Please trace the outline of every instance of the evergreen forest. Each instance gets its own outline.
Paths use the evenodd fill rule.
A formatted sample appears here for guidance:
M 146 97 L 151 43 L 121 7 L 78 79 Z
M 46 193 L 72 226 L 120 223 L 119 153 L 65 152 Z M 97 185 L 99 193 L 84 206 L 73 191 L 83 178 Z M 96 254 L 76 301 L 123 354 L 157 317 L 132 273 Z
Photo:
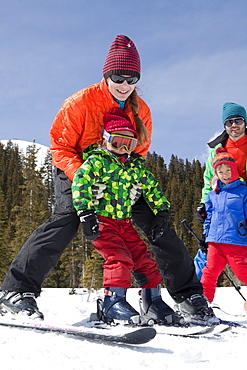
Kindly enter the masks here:
M 18 146 L 9 141 L 5 147 L 0 141 L 0 226 L 0 286 L 13 259 L 31 234 L 36 228 L 48 219 L 52 211 L 54 202 L 53 183 L 53 177 L 50 153 L 48 149 L 46 158 L 41 168 L 37 168 L 38 150 L 34 143 L 29 145 L 25 153 L 21 152 Z M 201 237 L 202 225 L 196 220 L 195 211 L 200 201 L 203 178 L 204 166 L 197 159 L 190 162 L 179 158 L 175 155 L 171 156 L 169 164 L 166 164 L 163 157 L 154 152 L 148 154 L 146 166 L 155 175 L 171 205 L 170 211 L 171 221 L 178 235 L 183 241 L 193 259 L 197 252 L 198 244 L 194 236 L 185 229 L 181 221 L 186 219 L 197 235 Z M 102 287 L 103 259 L 94 249 L 91 243 L 85 239 L 80 226 L 77 235 L 62 255 L 56 267 L 45 280 L 43 287 L 63 288 L 68 287 L 72 289 L 79 287 L 90 289 L 98 289 Z M 227 286 L 230 282 L 222 275 L 217 283 L 221 286 Z M 140 236 L 148 243 L 146 239 L 139 231 Z M 137 286 L 133 280 L 133 287 Z

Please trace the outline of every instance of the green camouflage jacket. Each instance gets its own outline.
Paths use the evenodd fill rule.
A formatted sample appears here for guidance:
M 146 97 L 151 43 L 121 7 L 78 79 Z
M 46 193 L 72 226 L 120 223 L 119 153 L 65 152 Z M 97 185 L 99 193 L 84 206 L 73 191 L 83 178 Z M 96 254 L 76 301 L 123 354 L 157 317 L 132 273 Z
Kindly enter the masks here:
M 161 188 L 151 172 L 144 166 L 145 159 L 137 153 L 132 152 L 128 160 L 122 163 L 117 156 L 102 148 L 96 148 L 92 150 L 92 146 L 90 146 L 87 152 L 84 151 L 83 159 L 86 160 L 77 171 L 72 184 L 72 190 L 73 204 L 76 210 L 94 210 L 99 215 L 106 217 L 117 219 L 123 219 L 130 218 L 132 208 L 129 194 L 133 184 L 142 183 L 142 193 L 146 201 L 155 214 L 159 211 L 168 209 L 170 205 Z M 99 201 L 99 205 L 94 205 L 92 199 L 92 185 L 98 182 L 106 185 L 103 197 Z
M 216 154 L 216 150 L 218 147 L 222 147 L 222 144 L 220 143 L 213 148 L 211 150 L 208 157 L 206 162 L 206 166 L 203 177 L 204 179 L 204 185 L 202 191 L 202 197 L 200 203 L 205 203 L 207 194 L 212 190 L 210 183 L 211 180 L 214 174 L 214 170 L 212 164 L 212 160 L 215 156 Z

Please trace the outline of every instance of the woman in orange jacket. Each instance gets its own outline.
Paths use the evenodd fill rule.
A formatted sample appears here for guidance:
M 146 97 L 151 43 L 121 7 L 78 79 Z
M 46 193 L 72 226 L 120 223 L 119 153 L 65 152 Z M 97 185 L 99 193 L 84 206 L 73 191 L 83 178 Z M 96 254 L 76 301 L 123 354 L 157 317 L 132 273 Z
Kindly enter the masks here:
M 42 317 L 35 300 L 40 294 L 42 283 L 56 265 L 61 255 L 74 237 L 76 233 L 80 222 L 72 204 L 71 191 L 71 182 L 76 171 L 82 163 L 82 151 L 89 145 L 98 141 L 102 135 L 103 115 L 113 107 L 119 107 L 127 113 L 139 136 L 139 144 L 134 151 L 145 157 L 149 148 L 152 129 L 152 122 L 149 106 L 137 95 L 136 84 L 140 78 L 140 57 L 133 41 L 123 35 L 118 35 L 113 42 L 108 53 L 103 69 L 103 80 L 76 93 L 66 100 L 55 118 L 50 131 L 52 156 L 54 169 L 55 198 L 56 202 L 53 214 L 48 221 L 35 230 L 12 263 L 1 288 L 0 297 L 0 308 L 6 308 L 14 312 L 25 311 L 30 315 L 35 314 Z M 160 270 L 168 290 L 172 297 L 176 301 L 181 312 L 190 319 L 204 321 L 214 313 L 208 309 L 206 300 L 202 295 L 202 286 L 196 277 L 193 262 L 188 252 L 170 224 L 168 211 L 166 217 L 159 221 L 159 225 L 154 225 L 154 215 L 141 195 L 133 207 L 133 217 L 134 221 L 150 239 Z M 150 224 L 161 231 L 158 238 L 153 238 L 154 233 L 150 228 Z M 133 199 L 135 197 L 138 186 L 133 189 Z

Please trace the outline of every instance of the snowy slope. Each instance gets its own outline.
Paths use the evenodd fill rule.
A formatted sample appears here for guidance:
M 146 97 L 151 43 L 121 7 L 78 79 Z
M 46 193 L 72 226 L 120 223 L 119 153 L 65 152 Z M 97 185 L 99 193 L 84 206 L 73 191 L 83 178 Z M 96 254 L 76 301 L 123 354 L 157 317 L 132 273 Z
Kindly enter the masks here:
M 37 166 L 39 169 L 44 162 L 46 156 L 49 149 L 47 146 L 41 144 L 35 143 L 36 148 L 39 149 L 37 156 Z M 26 141 L 22 140 L 11 139 L 11 141 L 14 145 L 18 145 L 19 148 L 23 153 L 25 156 L 27 147 L 33 145 L 33 143 L 31 142 Z M 5 146 L 6 146 L 9 140 L 0 140 L 1 143 Z
M 198 369 L 202 370 L 207 369 L 213 370 L 223 368 L 224 364 L 231 368 L 242 368 L 246 360 L 247 329 L 234 328 L 232 332 L 228 332 L 220 339 L 208 339 L 204 338 L 196 339 L 175 337 L 159 334 L 153 340 L 146 344 L 135 346 L 108 344 L 77 339 L 53 333 L 43 333 L 26 330 L 0 327 L 0 344 L 1 362 L 4 366 L 4 370 L 42 369 L 77 370 L 127 370 L 152 369 L 157 370 L 176 369 L 191 370 Z M 39 309 L 45 314 L 45 322 L 55 324 L 79 324 L 83 319 L 85 323 L 90 313 L 96 309 L 96 294 L 87 295 L 88 293 L 78 289 L 76 295 L 69 295 L 69 289 L 44 289 L 38 300 Z M 245 315 L 243 308 L 243 300 L 234 288 L 218 288 L 216 294 L 215 301 L 224 309 L 231 313 Z M 129 289 L 127 297 L 130 303 L 138 310 L 138 298 L 137 289 Z M 247 316 L 233 317 L 216 312 L 219 317 L 226 319 L 231 319 L 247 322 Z M 165 289 L 162 289 L 162 295 L 168 304 L 173 305 L 173 302 Z M 243 295 L 247 297 L 247 288 L 242 286 L 241 291 Z

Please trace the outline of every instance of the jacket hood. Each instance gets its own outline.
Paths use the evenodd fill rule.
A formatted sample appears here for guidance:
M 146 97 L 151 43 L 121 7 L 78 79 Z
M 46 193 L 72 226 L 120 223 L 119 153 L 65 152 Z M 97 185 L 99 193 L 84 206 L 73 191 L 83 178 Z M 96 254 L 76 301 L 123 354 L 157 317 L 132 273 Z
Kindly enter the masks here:
M 220 190 L 224 189 L 224 190 L 237 188 L 239 186 L 246 186 L 246 183 L 243 178 L 239 177 L 239 178 L 232 182 L 228 184 L 224 184 L 222 181 L 218 180 L 218 189 Z

